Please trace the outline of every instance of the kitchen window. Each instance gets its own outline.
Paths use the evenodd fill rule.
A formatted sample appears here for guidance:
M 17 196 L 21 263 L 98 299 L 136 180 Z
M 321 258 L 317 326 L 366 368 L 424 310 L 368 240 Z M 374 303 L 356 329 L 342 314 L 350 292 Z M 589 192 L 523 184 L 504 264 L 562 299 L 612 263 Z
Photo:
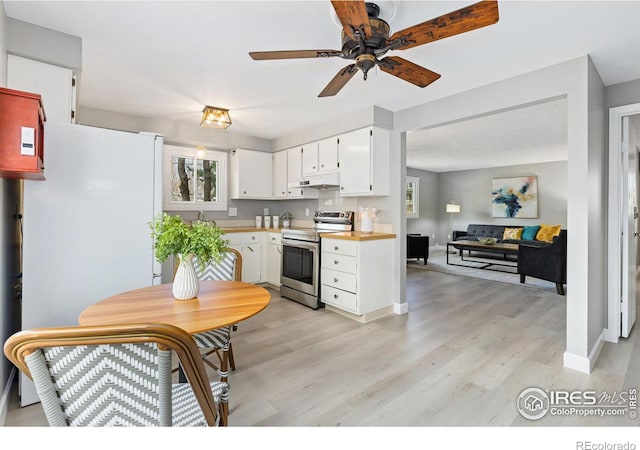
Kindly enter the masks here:
M 405 203 L 406 207 L 406 218 L 419 218 L 419 178 L 407 176 L 406 191 L 406 199 Z
M 163 149 L 164 153 L 164 181 L 163 204 L 165 210 L 227 210 L 227 152 L 206 149 L 202 147 L 196 148 L 183 147 L 171 145 L 165 145 Z

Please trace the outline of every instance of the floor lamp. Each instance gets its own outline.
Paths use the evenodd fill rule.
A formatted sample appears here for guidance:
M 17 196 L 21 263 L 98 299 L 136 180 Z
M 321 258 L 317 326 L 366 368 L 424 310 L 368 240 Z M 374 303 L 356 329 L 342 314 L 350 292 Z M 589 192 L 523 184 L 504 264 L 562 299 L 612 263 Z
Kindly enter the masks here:
M 453 214 L 456 213 L 460 213 L 461 209 L 459 204 L 456 204 L 452 202 L 446 205 L 446 213 L 450 213 L 451 217 L 450 228 L 450 233 L 448 238 L 448 242 L 449 241 L 453 240 Z M 453 251 L 449 251 L 449 253 L 453 254 L 457 252 Z

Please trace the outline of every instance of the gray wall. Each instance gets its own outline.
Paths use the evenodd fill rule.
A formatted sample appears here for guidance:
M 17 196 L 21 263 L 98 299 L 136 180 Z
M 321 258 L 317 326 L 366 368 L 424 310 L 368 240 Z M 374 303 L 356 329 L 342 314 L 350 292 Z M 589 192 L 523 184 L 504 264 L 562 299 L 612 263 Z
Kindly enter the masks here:
M 453 215 L 453 230 L 466 230 L 468 223 L 517 225 L 560 224 L 566 229 L 567 224 L 567 176 L 568 166 L 567 161 L 554 162 L 451 172 L 439 173 L 439 194 L 437 204 L 437 211 L 439 228 L 437 232 L 438 237 L 446 238 L 449 233 L 451 215 L 446 213 L 446 204 L 452 200 L 461 205 L 461 212 Z M 534 175 L 538 177 L 538 209 L 539 217 L 534 219 L 511 219 L 491 217 L 491 179 L 496 178 L 505 178 L 529 175 Z
M 82 40 L 78 37 L 63 33 L 8 17 L 6 22 L 7 30 L 7 49 L 9 53 L 38 61 L 72 69 L 77 72 L 82 68 Z
M 608 108 L 627 105 L 631 104 L 640 103 L 640 79 L 639 79 L 605 87 L 605 107 L 608 112 Z
M 406 233 L 418 233 L 422 235 L 426 235 L 430 237 L 429 245 L 432 246 L 438 244 L 442 245 L 446 236 L 440 233 L 438 223 L 439 218 L 438 209 L 439 173 L 409 168 L 407 168 L 407 176 L 411 176 L 419 178 L 419 217 L 406 220 Z
M 594 299 L 589 305 L 588 312 L 588 344 L 590 349 L 595 347 L 603 329 L 607 327 L 608 306 L 607 295 L 607 267 L 605 255 L 607 255 L 607 225 L 608 215 L 601 212 L 607 210 L 608 178 L 608 147 L 605 140 L 606 130 L 608 126 L 608 112 L 605 114 L 605 103 L 604 84 L 590 57 L 588 63 L 588 196 L 589 200 L 588 219 L 588 278 L 594 281 L 589 285 L 589 298 Z

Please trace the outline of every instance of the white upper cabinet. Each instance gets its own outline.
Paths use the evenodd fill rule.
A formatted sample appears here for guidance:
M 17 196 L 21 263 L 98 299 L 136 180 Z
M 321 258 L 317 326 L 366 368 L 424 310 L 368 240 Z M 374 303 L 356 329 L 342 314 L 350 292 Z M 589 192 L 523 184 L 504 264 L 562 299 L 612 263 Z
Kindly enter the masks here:
M 302 151 L 303 147 L 296 147 L 286 150 L 287 154 L 287 198 L 318 198 L 319 194 L 317 189 L 296 187 L 291 187 L 292 185 L 299 184 L 302 179 Z
M 272 153 L 243 149 L 236 149 L 231 152 L 229 160 L 231 195 L 230 197 L 234 199 L 271 199 L 273 186 Z
M 339 137 L 333 137 L 325 139 L 318 142 L 318 172 L 325 172 L 338 170 L 338 159 Z
M 11 89 L 33 93 L 41 95 L 47 121 L 53 121 L 71 123 L 75 123 L 75 85 L 72 70 L 67 68 L 44 63 L 12 55 L 7 55 L 7 87 Z
M 273 198 L 286 198 L 288 194 L 287 161 L 287 151 L 283 150 L 273 154 Z
M 380 196 L 389 195 L 389 131 L 373 127 L 360 129 L 340 135 L 339 152 L 340 184 L 340 196 Z
M 318 172 L 318 142 L 314 142 L 301 146 L 302 166 L 302 174 L 307 175 L 314 174 Z
M 303 176 L 326 172 L 334 171 L 338 170 L 338 144 L 339 138 L 336 136 L 307 144 L 302 147 L 302 172 Z

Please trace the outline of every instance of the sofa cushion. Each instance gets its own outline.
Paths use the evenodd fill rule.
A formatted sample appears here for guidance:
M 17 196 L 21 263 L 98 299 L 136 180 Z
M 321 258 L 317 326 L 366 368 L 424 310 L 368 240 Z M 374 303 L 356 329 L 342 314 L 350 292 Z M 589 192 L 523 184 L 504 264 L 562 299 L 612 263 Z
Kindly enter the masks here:
M 541 224 L 539 230 L 536 235 L 536 240 L 551 243 L 553 242 L 554 238 L 560 234 L 561 225 L 551 225 Z
M 508 239 L 506 240 L 501 240 L 500 243 L 512 244 L 516 244 L 521 245 L 533 247 L 543 247 L 549 245 L 549 243 L 543 241 L 529 240 L 512 240 Z
M 525 226 L 522 233 L 521 239 L 530 241 L 534 241 L 538 232 L 540 228 L 541 227 L 537 225 L 535 226 Z
M 505 240 L 517 240 L 521 239 L 522 232 L 523 228 L 505 228 L 502 239 Z

